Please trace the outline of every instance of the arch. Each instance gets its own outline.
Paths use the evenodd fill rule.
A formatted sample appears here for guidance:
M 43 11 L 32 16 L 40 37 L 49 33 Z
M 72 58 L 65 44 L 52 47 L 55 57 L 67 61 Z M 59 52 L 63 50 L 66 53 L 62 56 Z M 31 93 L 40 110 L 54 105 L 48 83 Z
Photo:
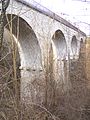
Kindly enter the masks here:
M 12 41 L 14 41 L 15 45 L 17 45 L 18 50 L 20 58 L 20 65 L 22 66 L 19 66 L 20 70 L 20 78 L 21 76 L 20 83 L 20 90 L 21 96 L 20 94 L 21 100 L 24 100 L 29 101 L 36 100 L 36 95 L 40 93 L 37 91 L 39 91 L 37 86 L 38 86 L 35 82 L 41 80 L 42 74 L 44 73 L 40 72 L 42 73 L 39 72 L 42 71 L 42 62 L 41 51 L 39 43 L 36 35 L 33 29 L 32 28 L 25 20 L 18 16 L 13 14 L 7 14 L 5 19 L 5 23 L 4 38 L 10 42 L 11 45 Z M 33 83 L 34 79 L 35 81 L 33 85 L 30 84 Z M 34 86 L 35 83 L 36 86 Z M 30 89 L 30 91 L 27 90 Z M 33 92 L 33 96 L 32 94 Z
M 77 52 L 77 40 L 76 36 L 74 36 L 72 37 L 71 46 L 72 54 L 75 56 Z
M 21 62 L 21 69 L 25 68 L 37 70 L 35 69 L 41 69 L 42 64 L 41 55 L 41 51 L 38 40 L 34 31 L 30 25 L 23 19 L 22 18 L 17 16 L 13 14 L 12 15 L 8 14 L 7 13 L 7 18 L 5 20 L 5 26 L 8 30 L 9 32 L 10 30 L 10 26 L 12 23 L 12 33 L 14 37 L 14 40 L 17 39 L 17 33 L 18 35 L 18 45 Z
M 83 38 L 82 37 L 80 41 L 81 41 L 82 44 L 83 42 Z
M 81 38 L 80 43 L 80 49 L 83 45 L 83 38 Z
M 61 30 L 57 30 L 52 37 L 52 47 L 51 47 L 53 51 L 53 55 L 52 60 L 53 58 L 52 62 L 53 60 L 53 66 L 52 64 L 53 68 L 53 77 L 57 84 L 57 88 L 58 90 L 62 89 L 62 87 L 59 86 L 63 86 L 63 88 L 64 89 L 66 82 L 65 80 L 67 79 L 65 76 L 65 71 L 66 73 L 65 69 L 66 65 L 65 67 L 65 61 L 67 54 L 67 47 L 65 38 L 63 32 Z
M 54 34 L 52 38 L 53 42 L 53 46 L 55 46 L 56 51 L 58 59 L 64 59 L 66 57 L 67 49 L 66 41 L 63 33 L 61 30 L 57 30 Z

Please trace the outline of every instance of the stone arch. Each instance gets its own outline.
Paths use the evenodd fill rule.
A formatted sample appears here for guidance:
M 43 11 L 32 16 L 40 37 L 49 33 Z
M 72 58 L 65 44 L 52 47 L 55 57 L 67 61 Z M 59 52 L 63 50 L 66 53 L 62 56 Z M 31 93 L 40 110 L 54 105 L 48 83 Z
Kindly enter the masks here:
M 80 41 L 80 50 L 82 48 L 84 41 L 83 43 L 83 38 L 81 38 Z
M 83 38 L 82 37 L 80 41 L 83 42 Z
M 63 32 L 61 30 L 57 30 L 54 34 L 52 38 L 53 44 L 55 46 L 58 59 L 64 59 L 66 57 L 67 47 L 65 38 Z
M 86 53 L 85 54 L 86 50 L 86 44 L 83 39 L 82 37 L 80 40 L 80 48 L 79 53 L 79 57 L 83 56 L 84 59 Z M 85 61 L 86 60 L 84 60 L 84 61 Z
M 12 21 L 12 33 L 16 38 L 17 40 L 17 29 L 19 29 L 18 32 L 19 30 L 19 34 L 18 38 L 19 40 L 18 44 L 19 43 L 21 48 L 19 48 L 20 52 L 19 50 L 20 54 L 21 62 L 21 69 L 22 67 L 24 68 L 28 66 L 28 68 L 33 69 L 40 69 L 42 65 L 41 56 L 41 52 L 37 37 L 36 36 L 33 29 L 31 27 L 25 20 L 15 15 L 12 15 L 12 19 L 11 21 L 11 16 L 10 14 L 6 15 L 8 16 L 8 20 L 7 22 L 7 18 L 5 22 L 6 23 L 8 23 L 9 20 L 10 25 Z M 5 25 L 8 30 L 10 31 L 9 25 L 7 24 L 6 25 Z M 17 25 L 18 20 L 19 18 L 19 25 L 17 28 L 18 23 Z
M 77 53 L 77 39 L 75 35 L 72 37 L 71 46 L 72 55 L 75 56 Z
M 38 92 L 37 87 L 36 83 L 35 86 L 33 83 L 30 87 L 31 82 L 36 81 L 34 80 L 39 80 L 40 78 L 40 76 L 38 76 L 42 73 L 40 73 L 42 70 L 42 62 L 41 51 L 39 43 L 36 35 L 33 29 L 32 28 L 25 20 L 18 16 L 13 14 L 11 15 L 12 14 L 7 14 L 7 17 L 5 19 L 5 33 L 4 33 L 6 37 L 4 38 L 7 39 L 7 37 L 14 40 L 15 43 L 17 44 L 20 57 L 20 63 L 21 67 L 20 65 L 21 72 L 20 70 L 21 76 L 21 80 L 20 84 L 21 83 L 20 87 L 21 93 L 21 98 L 27 100 L 25 101 L 36 100 L 37 90 Z M 36 84 L 36 89 L 35 87 Z M 32 96 L 33 93 L 33 98 Z M 12 29 L 11 27 L 12 25 Z
M 66 73 L 65 68 L 65 62 L 67 61 L 65 61 L 67 54 L 67 47 L 65 38 L 63 32 L 61 30 L 57 30 L 57 32 L 56 30 L 52 37 L 52 45 L 51 43 L 52 47 L 51 46 L 53 53 L 53 58 L 52 56 L 53 60 L 53 77 L 56 82 L 57 86 L 57 90 L 59 90 L 59 93 L 61 89 L 62 91 L 62 85 L 64 90 L 64 88 L 66 83 L 65 78 L 65 71 Z

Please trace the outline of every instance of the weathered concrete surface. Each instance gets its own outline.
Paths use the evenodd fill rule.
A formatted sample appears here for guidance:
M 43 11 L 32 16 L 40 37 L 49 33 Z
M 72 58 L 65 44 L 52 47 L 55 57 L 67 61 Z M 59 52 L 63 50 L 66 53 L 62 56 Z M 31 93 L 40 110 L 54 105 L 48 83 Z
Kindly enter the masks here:
M 70 76 L 72 77 L 71 80 L 74 79 L 72 80 L 78 81 L 84 79 L 86 79 L 86 71 L 85 73 L 86 67 L 86 44 L 81 41 L 80 45 L 81 43 L 80 47 L 81 46 L 79 55 L 79 59 L 75 59 L 75 58 L 70 60 Z M 77 82 L 76 81 L 76 83 L 77 83 Z

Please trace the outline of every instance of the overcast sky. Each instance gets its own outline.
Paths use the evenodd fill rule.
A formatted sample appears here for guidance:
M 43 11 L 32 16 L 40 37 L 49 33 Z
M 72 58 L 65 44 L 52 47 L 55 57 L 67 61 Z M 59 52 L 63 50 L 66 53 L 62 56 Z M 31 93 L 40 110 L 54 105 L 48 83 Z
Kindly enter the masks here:
M 90 23 L 90 1 L 89 3 L 90 0 L 87 1 L 89 2 L 80 2 L 85 0 L 80 0 L 82 1 L 78 0 L 36 0 L 34 1 L 38 2 L 44 6 L 48 8 L 54 12 L 58 14 L 65 13 L 67 14 L 67 17 L 69 15 L 76 18 L 78 20 L 82 20 L 84 22 Z

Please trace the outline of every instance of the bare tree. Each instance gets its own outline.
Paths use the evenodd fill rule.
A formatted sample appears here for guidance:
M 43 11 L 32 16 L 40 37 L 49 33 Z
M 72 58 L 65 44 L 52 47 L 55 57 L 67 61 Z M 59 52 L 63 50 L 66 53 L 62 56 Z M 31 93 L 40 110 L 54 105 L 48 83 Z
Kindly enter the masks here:
M 0 18 L 0 55 L 1 53 L 1 49 L 3 40 L 4 26 L 4 19 L 7 7 L 8 7 L 10 0 L 0 0 L 1 8 L 0 9 L 1 13 Z

